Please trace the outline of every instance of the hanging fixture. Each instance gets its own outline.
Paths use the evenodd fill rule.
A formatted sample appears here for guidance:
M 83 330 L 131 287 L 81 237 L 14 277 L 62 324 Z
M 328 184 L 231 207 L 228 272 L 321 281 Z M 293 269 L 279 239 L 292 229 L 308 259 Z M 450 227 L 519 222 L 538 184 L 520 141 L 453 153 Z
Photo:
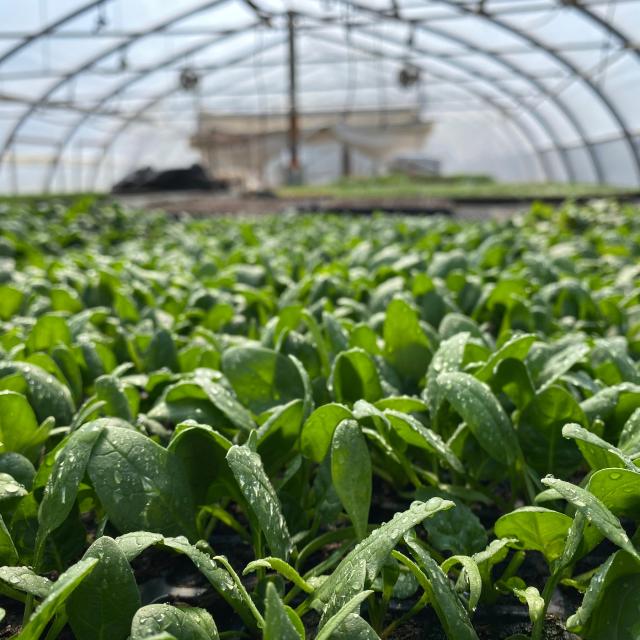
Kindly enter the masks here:
M 192 92 L 196 90 L 199 84 L 200 80 L 200 76 L 192 67 L 186 67 L 180 71 L 179 82 L 181 89 L 188 92 Z
M 399 71 L 397 80 L 400 87 L 407 89 L 412 87 L 419 83 L 421 72 L 417 66 L 410 63 L 405 62 L 403 66 Z
M 420 82 L 420 68 L 413 64 L 409 60 L 409 54 L 415 44 L 415 25 L 412 21 L 409 26 L 409 30 L 406 43 L 407 52 L 407 56 L 404 60 L 403 65 L 398 74 L 397 80 L 400 87 L 406 89 L 413 87 Z

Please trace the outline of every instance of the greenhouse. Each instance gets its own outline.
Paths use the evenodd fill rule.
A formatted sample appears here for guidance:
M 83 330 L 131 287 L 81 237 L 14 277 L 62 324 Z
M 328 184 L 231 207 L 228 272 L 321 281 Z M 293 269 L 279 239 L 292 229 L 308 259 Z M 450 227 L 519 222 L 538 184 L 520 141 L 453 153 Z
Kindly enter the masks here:
M 640 0 L 27 0 L 0 3 L 0 640 L 640 640 Z
M 245 114 L 269 129 L 269 119 L 289 112 L 290 29 L 294 28 L 297 110 L 334 114 L 334 126 L 360 110 L 377 110 L 384 129 L 384 111 L 408 107 L 436 125 L 424 153 L 440 160 L 446 173 L 490 173 L 501 180 L 600 183 L 637 187 L 640 183 L 640 115 L 637 104 L 640 81 L 640 9 L 637 0 L 412 0 L 287 2 L 238 0 L 156 2 L 32 0 L 22 3 L 5 3 L 1 10 L 0 53 L 0 187 L 4 192 L 104 190 L 129 170 L 148 164 L 182 165 L 199 160 L 198 150 L 190 143 L 202 114 Z

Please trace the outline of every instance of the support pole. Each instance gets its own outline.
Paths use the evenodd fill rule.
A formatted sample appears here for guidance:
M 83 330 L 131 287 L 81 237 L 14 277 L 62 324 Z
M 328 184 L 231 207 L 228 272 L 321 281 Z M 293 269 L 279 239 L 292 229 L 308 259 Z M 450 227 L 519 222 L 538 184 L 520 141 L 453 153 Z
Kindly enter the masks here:
M 290 153 L 288 177 L 288 184 L 299 184 L 301 181 L 301 174 L 299 160 L 299 129 L 297 105 L 297 65 L 295 33 L 295 13 L 292 11 L 288 11 L 288 38 L 289 58 L 288 62 L 289 78 L 289 145 Z
M 346 143 L 342 143 L 341 152 L 341 172 L 343 178 L 347 178 L 351 176 L 351 154 L 349 145 L 345 142 Z

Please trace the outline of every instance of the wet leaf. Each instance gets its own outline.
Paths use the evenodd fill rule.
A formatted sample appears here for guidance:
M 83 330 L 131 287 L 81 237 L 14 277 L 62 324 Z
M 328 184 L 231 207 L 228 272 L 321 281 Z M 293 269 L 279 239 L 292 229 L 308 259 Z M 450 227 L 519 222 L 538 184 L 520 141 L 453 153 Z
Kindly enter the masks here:
M 406 532 L 427 518 L 440 511 L 452 508 L 455 503 L 437 498 L 433 498 L 426 502 L 414 502 L 408 510 L 397 514 L 387 523 L 382 525 L 356 546 L 340 563 L 333 573 L 316 591 L 315 598 L 321 602 L 327 602 L 330 596 L 340 592 L 344 587 L 353 571 L 360 563 L 364 563 L 367 580 L 372 581 L 381 569 L 388 556 Z
M 292 548 L 292 543 L 277 495 L 269 479 L 264 472 L 260 456 L 247 447 L 234 445 L 228 452 L 226 458 L 246 501 L 257 520 L 269 546 L 273 554 L 286 561 Z
M 565 546 L 566 537 L 571 526 L 572 520 L 568 515 L 541 507 L 527 506 L 515 510 L 502 516 L 496 521 L 494 529 L 496 536 L 500 538 L 514 538 L 518 540 L 518 547 L 527 550 L 534 550 L 543 554 L 549 564 L 561 557 Z
M 51 619 L 61 608 L 73 592 L 91 573 L 97 567 L 98 559 L 92 558 L 82 560 L 72 566 L 59 576 L 58 580 L 52 584 L 45 598 L 36 609 L 18 635 L 19 640 L 38 640 Z
M 305 397 L 304 383 L 297 368 L 292 359 L 274 351 L 260 347 L 234 347 L 224 352 L 222 358 L 222 370 L 230 382 L 241 403 L 250 408 L 254 414 L 259 414 L 275 406 L 288 403 L 292 400 Z
M 558 491 L 561 496 L 570 503 L 609 540 L 626 551 L 640 561 L 640 555 L 622 527 L 619 521 L 601 501 L 588 491 L 570 483 L 554 478 L 545 478 L 541 481 L 546 485 Z
M 109 427 L 104 430 L 93 447 L 87 471 L 95 490 L 111 521 L 121 533 L 141 529 L 167 534 L 186 534 L 195 540 L 195 509 L 186 474 L 180 460 L 173 454 L 146 437 L 132 430 L 118 427 Z
M 280 598 L 275 587 L 272 583 L 268 583 L 266 588 L 265 609 L 265 624 L 263 636 L 264 640 L 303 640 L 304 636 L 300 634 L 291 620 L 290 616 Z
M 450 640 L 477 640 L 478 636 L 474 630 L 467 613 L 448 578 L 438 565 L 417 541 L 414 537 L 407 535 L 405 541 L 419 566 L 423 569 L 431 585 L 432 603 L 442 626 Z
M 508 417 L 499 403 L 488 387 L 468 374 L 456 372 L 440 374 L 437 379 L 437 384 L 448 401 L 454 409 L 463 419 L 481 446 L 494 460 L 510 465 L 514 463 L 519 454 L 519 447 L 515 432 Z
M 72 418 L 75 407 L 69 389 L 63 385 L 54 377 L 36 365 L 19 362 L 2 361 L 0 365 L 0 378 L 7 375 L 17 373 L 23 377 L 27 384 L 27 397 L 36 415 L 38 422 L 41 423 L 50 416 L 54 417 L 57 425 L 67 425 L 71 423 Z
M 186 607 L 177 607 L 166 604 L 152 604 L 141 608 L 136 613 L 131 624 L 130 640 L 141 640 L 151 638 L 161 633 L 167 633 L 181 640 L 220 640 L 214 620 L 205 609 Z
M 85 578 L 69 597 L 66 606 L 67 615 L 75 636 L 79 640 L 127 640 L 133 616 L 140 605 L 140 596 L 133 572 L 126 557 L 112 538 L 104 536 L 95 541 L 84 555 L 84 560 L 95 559 L 99 561 L 89 576 Z
M 358 400 L 363 399 L 373 403 L 382 396 L 382 388 L 375 362 L 367 352 L 358 347 L 342 352 L 335 358 L 328 383 L 328 387 L 333 396 L 338 403 L 352 404 Z
M 350 420 L 344 420 L 337 427 L 333 436 L 331 451 L 331 472 L 333 484 L 337 494 L 355 529 L 357 538 L 361 540 L 367 536 L 368 519 L 372 493 L 372 474 L 371 459 L 366 440 L 357 422 Z
M 304 455 L 316 462 L 321 462 L 329 451 L 334 432 L 337 426 L 341 421 L 352 417 L 351 411 L 343 405 L 333 403 L 329 403 L 316 409 L 305 422 L 302 429 L 301 438 L 301 450 Z

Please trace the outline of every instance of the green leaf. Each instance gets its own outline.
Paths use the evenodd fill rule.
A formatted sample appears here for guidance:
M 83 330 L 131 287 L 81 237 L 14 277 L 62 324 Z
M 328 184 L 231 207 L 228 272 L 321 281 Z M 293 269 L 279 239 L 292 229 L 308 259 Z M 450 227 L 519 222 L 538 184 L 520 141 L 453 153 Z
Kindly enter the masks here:
M 12 476 L 18 482 L 30 491 L 35 475 L 35 469 L 32 463 L 24 456 L 21 454 L 10 452 L 0 454 L 0 473 L 6 473 Z
M 474 630 L 467 613 L 448 578 L 438 565 L 416 540 L 415 536 L 405 535 L 405 541 L 418 564 L 424 571 L 430 582 L 432 591 L 432 604 L 449 640 L 477 640 L 478 636 Z
M 222 358 L 222 369 L 232 386 L 241 403 L 250 408 L 254 414 L 259 414 L 275 406 L 288 403 L 292 400 L 305 397 L 305 387 L 297 367 L 291 358 L 272 350 L 260 347 L 234 347 L 224 352 Z
M 145 356 L 146 366 L 146 371 L 155 371 L 165 367 L 174 372 L 179 371 L 178 355 L 171 333 L 165 329 L 159 329 L 154 335 L 150 343 Z
M 4 520 L 0 514 L 0 565 L 5 566 L 11 566 L 17 564 L 19 558 L 18 553 L 14 544 L 10 533 L 5 524 Z
M 375 407 L 381 411 L 388 409 L 404 413 L 410 414 L 415 412 L 419 413 L 428 411 L 428 405 L 422 400 L 418 398 L 410 396 L 390 396 L 376 401 Z
M 436 415 L 444 399 L 444 395 L 442 389 L 437 381 L 439 375 L 443 373 L 460 371 L 462 367 L 466 346 L 472 335 L 467 332 L 461 332 L 441 342 L 429 366 L 427 373 L 427 383 L 423 394 L 425 401 L 429 407 L 432 418 Z
M 255 630 L 262 620 L 248 594 L 240 582 L 236 581 L 226 568 L 222 568 L 207 554 L 189 543 L 187 539 L 182 536 L 173 538 L 143 531 L 126 534 L 118 537 L 115 541 L 130 562 L 148 548 L 152 546 L 161 546 L 188 557 L 214 588 L 238 614 L 249 629 Z
M 436 455 L 440 460 L 448 465 L 452 469 L 460 473 L 464 473 L 464 467 L 456 455 L 437 433 L 426 427 L 411 415 L 388 409 L 383 412 L 391 425 L 402 439 L 409 444 L 428 451 Z
M 294 400 L 286 405 L 276 408 L 266 422 L 261 425 L 257 432 L 258 438 L 258 451 L 269 474 L 272 475 L 291 460 L 292 453 L 298 449 L 300 434 L 305 416 L 305 403 L 300 400 Z
M 549 564 L 561 557 L 565 546 L 566 538 L 573 519 L 562 513 L 541 507 L 527 506 L 518 509 L 502 516 L 497 520 L 494 526 L 495 535 L 499 538 L 516 538 L 520 549 L 537 551 L 543 554 Z
M 418 312 L 402 298 L 394 298 L 387 307 L 383 330 L 383 335 L 385 346 L 385 357 L 397 372 L 404 378 L 416 382 L 422 378 L 426 371 L 432 356 L 431 343 L 421 327 Z
M 36 574 L 31 568 L 23 566 L 10 567 L 4 566 L 0 568 L 0 580 L 12 588 L 42 599 L 46 598 L 50 592 L 54 583 L 47 578 Z
M 204 609 L 187 607 L 177 607 L 166 604 L 152 604 L 140 608 L 136 613 L 131 624 L 130 640 L 141 640 L 150 638 L 162 633 L 167 633 L 181 640 L 219 640 L 218 632 L 214 621 L 210 614 Z
M 128 422 L 132 422 L 132 415 L 130 406 L 125 393 L 124 385 L 120 379 L 112 375 L 104 375 L 96 379 L 95 384 L 96 395 L 98 399 L 105 402 L 104 412 L 108 416 L 118 417 Z
M 0 391 L 0 451 L 23 453 L 35 461 L 38 453 L 38 447 L 46 441 L 49 431 L 46 425 L 40 427 L 34 412 L 26 398 L 21 394 L 10 391 Z
M 588 491 L 570 483 L 554 478 L 543 478 L 542 483 L 558 491 L 561 496 L 571 504 L 609 540 L 636 558 L 640 560 L 640 556 L 617 519 L 602 502 Z
M 449 551 L 454 554 L 459 554 L 469 555 L 485 548 L 488 541 L 487 534 L 479 519 L 461 499 L 447 493 L 433 489 L 424 488 L 416 491 L 416 499 L 425 501 L 432 497 L 438 497 L 450 500 L 456 504 L 454 508 L 444 511 L 440 511 L 424 521 L 423 525 L 429 536 L 429 542 L 437 549 L 441 551 Z
M 563 437 L 575 440 L 583 456 L 593 470 L 597 470 L 605 468 L 613 468 L 617 467 L 640 471 L 634 464 L 632 460 L 626 456 L 623 452 L 591 432 L 574 423 L 571 423 L 564 426 L 562 430 Z
M 331 471 L 332 481 L 337 494 L 355 529 L 357 538 L 361 540 L 366 537 L 368 529 L 368 520 L 372 491 L 372 470 L 371 459 L 366 441 L 357 422 L 350 420 L 344 420 L 337 427 L 333 436 L 331 452 Z
M 619 448 L 630 456 L 640 456 L 640 407 L 634 411 L 624 424 L 618 443 Z
M 441 374 L 437 379 L 437 383 L 448 401 L 457 413 L 461 416 L 480 445 L 494 460 L 511 465 L 515 462 L 520 452 L 516 434 L 506 413 L 488 387 L 468 374 L 458 372 Z
M 174 434 L 167 448 L 171 452 L 181 461 L 189 482 L 194 499 L 197 505 L 202 505 L 207 502 L 210 486 L 215 482 L 222 483 L 226 491 L 230 491 L 230 485 L 235 482 L 226 462 L 226 454 L 232 445 L 231 441 L 208 425 L 201 425 L 192 421 L 182 423 L 175 428 Z
M 637 595 L 640 588 L 640 564 L 636 558 L 622 551 L 616 551 L 598 569 L 591 580 L 580 607 L 567 621 L 567 628 L 571 631 L 591 640 L 609 640 L 613 638 L 621 640 L 634 640 L 639 637 Z
M 352 417 L 351 411 L 342 404 L 329 403 L 318 408 L 308 417 L 303 426 L 301 434 L 301 452 L 308 458 L 319 463 L 325 458 L 330 448 L 334 432 L 338 424 L 344 420 Z
M 21 307 L 24 297 L 23 292 L 16 288 L 7 284 L 2 284 L 0 287 L 0 319 L 5 321 L 10 319 Z
M 541 391 L 555 383 L 563 374 L 571 369 L 576 364 L 582 361 L 589 352 L 591 347 L 584 343 L 575 343 L 569 345 L 558 352 L 553 354 L 546 362 L 536 377 L 536 384 L 541 385 Z
M 454 555 L 449 557 L 441 564 L 441 568 L 445 575 L 455 566 L 458 564 L 462 566 L 468 587 L 469 596 L 468 599 L 468 611 L 472 613 L 475 611 L 480 600 L 483 586 L 480 568 L 474 557 L 463 555 Z M 483 564 L 487 564 L 486 557 Z
M 488 382 L 502 362 L 508 359 L 524 360 L 536 338 L 534 334 L 520 334 L 512 337 L 490 356 L 482 367 L 473 373 L 477 379 L 484 382 Z
M 84 559 L 73 565 L 63 573 L 53 585 L 44 599 L 34 612 L 16 638 L 20 640 L 38 640 L 44 631 L 51 618 L 58 612 L 76 588 L 88 577 L 98 564 L 98 559 Z
M 586 424 L 586 417 L 572 394 L 558 386 L 551 386 L 538 393 L 522 412 L 518 424 L 518 436 L 522 450 L 526 453 L 526 460 L 539 474 L 554 473 L 564 473 L 575 469 L 582 463 L 580 454 L 574 442 L 563 438 L 562 429 L 567 422 L 574 422 Z
M 222 385 L 212 381 L 203 376 L 197 376 L 196 381 L 212 403 L 233 425 L 245 431 L 250 431 L 255 428 L 255 424 L 249 412 L 233 395 L 231 392 Z
M 498 363 L 490 381 L 491 389 L 496 393 L 503 391 L 521 411 L 531 402 L 535 394 L 533 383 L 525 362 L 512 358 L 508 358 Z
M 366 621 L 358 615 L 353 613 L 348 615 L 331 636 L 332 640 L 380 640 L 380 637 Z
M 80 367 L 73 354 L 72 347 L 65 345 L 58 345 L 52 349 L 51 354 L 52 358 L 62 373 L 67 382 L 67 386 L 69 387 L 75 404 L 81 403 L 83 395 L 83 382 Z
M 587 489 L 613 513 L 618 516 L 629 517 L 640 521 L 640 470 L 636 472 L 626 469 L 612 468 L 596 471 L 589 479 Z
M 32 328 L 30 333 L 26 341 L 26 347 L 30 352 L 43 351 L 47 351 L 59 344 L 65 344 L 69 345 L 71 342 L 71 334 L 66 322 L 63 317 L 57 314 L 51 313 L 40 316 Z
M 286 609 L 279 596 L 273 583 L 268 583 L 266 588 L 265 607 L 265 624 L 263 632 L 263 640 L 303 640 L 304 636 L 300 634 L 292 622 Z
M 41 423 L 50 416 L 54 417 L 57 425 L 70 425 L 75 408 L 69 389 L 63 385 L 54 377 L 36 365 L 19 362 L 2 361 L 0 365 L 0 378 L 10 374 L 19 373 L 27 382 L 27 397 L 36 415 L 38 422 Z
M 293 583 L 303 591 L 307 593 L 311 593 L 315 590 L 311 585 L 300 576 L 296 569 L 280 558 L 272 557 L 267 557 L 249 562 L 243 572 L 243 576 L 260 568 L 269 568 L 279 573 L 287 580 Z
M 531 586 L 527 586 L 519 577 L 512 577 L 507 580 L 500 583 L 501 586 L 510 589 L 513 594 L 519 599 L 522 604 L 527 604 L 529 612 L 529 616 L 532 623 L 534 623 L 544 615 L 545 603 L 537 588 Z
M 376 365 L 372 357 L 360 347 L 341 352 L 335 359 L 328 382 L 328 389 L 338 403 L 352 404 L 358 400 L 363 399 L 373 403 L 382 396 L 382 387 Z
M 93 449 L 104 428 L 104 423 L 96 421 L 86 424 L 71 434 L 59 451 L 46 484 L 42 501 L 40 505 L 38 516 L 40 527 L 38 537 L 42 544 L 47 536 L 62 524 L 69 514 L 74 504 L 80 482 L 84 476 Z
M 17 482 L 11 475 L 4 473 L 0 473 L 0 505 L 1 507 L 3 502 L 12 500 L 23 497 L 28 493 L 24 486 Z
M 347 602 L 330 618 L 326 622 L 316 637 L 316 640 L 329 640 L 334 632 L 338 629 L 348 616 L 354 612 L 368 596 L 372 594 L 373 590 L 366 590 L 356 595 Z
M 356 546 L 340 563 L 333 573 L 317 590 L 315 596 L 318 601 L 326 603 L 331 595 L 340 592 L 344 587 L 353 571 L 360 563 L 364 563 L 368 580 L 372 582 L 391 552 L 405 533 L 410 529 L 437 512 L 452 508 L 455 503 L 437 498 L 433 498 L 426 502 L 415 501 L 407 511 L 396 513 L 390 521 L 382 525 Z
M 246 431 L 250 431 L 255 428 L 255 424 L 248 410 L 241 405 L 225 387 L 218 383 L 210 380 L 201 372 L 194 379 L 179 382 L 167 388 L 161 400 L 148 413 L 149 417 L 173 425 L 188 420 L 192 420 L 217 427 L 237 427 Z
M 84 559 L 95 559 L 99 561 L 91 574 L 81 583 L 69 597 L 66 607 L 70 625 L 77 640 L 126 640 L 128 636 L 134 614 L 140 606 L 140 596 L 133 572 L 126 557 L 117 544 L 112 538 L 104 536 L 95 541 L 84 555 Z
M 503 561 L 506 557 L 509 551 L 509 546 L 515 542 L 515 539 L 504 538 L 491 541 L 485 550 L 476 553 L 471 557 L 475 561 L 481 576 L 483 588 L 489 591 L 493 589 L 492 573 L 493 567 Z M 444 568 L 445 571 L 449 569 Z
M 623 383 L 603 389 L 580 404 L 591 425 L 597 418 L 606 423 L 605 438 L 613 443 L 617 440 L 626 422 L 637 408 L 640 402 L 640 385 L 629 383 Z
M 88 474 L 99 498 L 112 523 L 121 532 L 144 530 L 171 535 L 185 534 L 195 539 L 195 508 L 186 473 L 180 460 L 172 453 L 145 436 L 132 430 L 118 427 L 107 427 L 94 445 L 87 469 Z
M 269 479 L 265 473 L 260 456 L 245 446 L 234 445 L 227 453 L 226 459 L 249 506 L 256 518 L 271 550 L 274 555 L 284 560 L 288 558 L 292 548 L 292 543 L 277 495 Z

